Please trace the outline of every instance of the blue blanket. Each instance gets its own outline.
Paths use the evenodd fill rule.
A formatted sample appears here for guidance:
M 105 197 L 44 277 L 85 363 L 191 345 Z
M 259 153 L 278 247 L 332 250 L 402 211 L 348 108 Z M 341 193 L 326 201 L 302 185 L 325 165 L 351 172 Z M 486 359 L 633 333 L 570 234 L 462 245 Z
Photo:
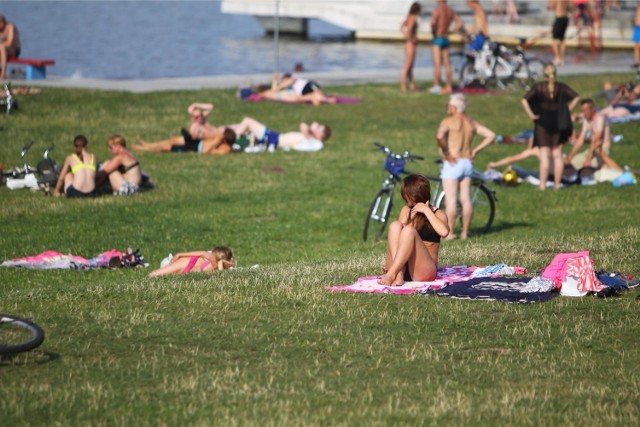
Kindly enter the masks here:
M 539 292 L 525 292 L 525 287 L 532 278 L 491 278 L 484 277 L 461 282 L 457 282 L 440 290 L 430 293 L 438 296 L 455 298 L 487 300 L 488 301 L 504 301 L 510 303 L 527 303 L 544 302 L 558 295 L 557 291 Z

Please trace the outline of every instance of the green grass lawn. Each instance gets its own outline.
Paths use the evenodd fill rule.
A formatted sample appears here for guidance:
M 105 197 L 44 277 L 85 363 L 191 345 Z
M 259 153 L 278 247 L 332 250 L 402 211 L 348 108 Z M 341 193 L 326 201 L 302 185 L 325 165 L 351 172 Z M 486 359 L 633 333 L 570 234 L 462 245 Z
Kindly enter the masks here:
M 362 104 L 313 107 L 239 102 L 231 89 L 138 94 L 46 88 L 41 94 L 19 96 L 20 112 L 0 118 L 0 161 L 8 168 L 18 164 L 20 147 L 35 140 L 29 159 L 33 165 L 49 143 L 55 143 L 54 158 L 62 163 L 76 134 L 85 134 L 100 161 L 108 158 L 107 137 L 120 132 L 132 143 L 138 133 L 149 140 L 166 138 L 188 123 L 186 108 L 192 101 L 214 102 L 212 123 L 233 123 L 251 115 L 279 131 L 295 130 L 300 120 L 329 122 L 334 135 L 320 153 L 239 154 L 220 157 L 146 153 L 137 156 L 158 188 L 132 197 L 103 197 L 91 200 L 49 199 L 38 193 L 0 188 L 0 260 L 32 255 L 48 249 L 90 257 L 109 249 L 139 248 L 154 269 L 168 253 L 209 248 L 222 244 L 233 247 L 240 268 L 219 273 L 147 279 L 148 269 L 77 271 L 39 271 L 0 269 L 0 311 L 31 318 L 45 329 L 48 337 L 38 351 L 0 362 L 0 410 L 3 425 L 418 425 L 638 425 L 640 421 L 640 303 L 637 289 L 612 299 L 558 297 L 544 304 L 518 305 L 428 297 L 329 293 L 324 286 L 350 283 L 360 276 L 379 273 L 386 244 L 361 241 L 364 217 L 384 175 L 382 154 L 373 150 L 372 140 L 428 158 L 408 166 L 413 171 L 437 175 L 435 131 L 446 112 L 446 97 L 422 93 L 402 94 L 395 85 L 361 85 L 329 88 L 330 92 L 363 97 Z M 640 277 L 639 186 L 616 188 L 607 183 L 539 193 L 533 185 L 495 186 L 499 202 L 491 233 L 441 245 L 441 265 L 481 265 L 504 263 L 539 272 L 559 252 L 589 250 L 597 267 Z M 469 97 L 469 114 L 498 133 L 511 136 L 531 126 L 520 104 L 521 92 Z M 624 165 L 640 168 L 640 126 L 634 123 L 613 126 L 613 132 L 625 136 L 612 150 L 612 157 Z M 605 79 L 623 82 L 632 75 L 564 78 L 583 97 L 598 91 Z M 516 145 L 492 145 L 478 155 L 476 167 L 524 148 Z M 538 162 L 531 158 L 520 165 L 536 171 Z

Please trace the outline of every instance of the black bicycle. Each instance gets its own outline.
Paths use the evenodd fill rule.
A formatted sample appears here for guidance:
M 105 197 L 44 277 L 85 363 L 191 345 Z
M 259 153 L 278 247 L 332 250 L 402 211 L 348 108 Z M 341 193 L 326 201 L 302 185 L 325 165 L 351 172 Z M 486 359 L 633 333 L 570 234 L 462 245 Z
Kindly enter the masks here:
M 378 150 L 386 154 L 386 159 L 384 164 L 384 168 L 388 173 L 387 177 L 382 181 L 381 187 L 376 196 L 371 204 L 365 223 L 363 235 L 363 241 L 367 240 L 370 230 L 376 241 L 378 241 L 383 233 L 389 218 L 393 205 L 393 193 L 396 184 L 401 182 L 401 175 L 406 175 L 405 166 L 408 161 L 423 160 L 423 157 L 413 155 L 406 151 L 402 154 L 395 154 L 388 148 L 377 142 L 373 143 Z
M 363 238 L 366 242 L 371 229 L 373 237 L 377 242 L 383 233 L 391 213 L 393 205 L 393 192 L 396 184 L 402 180 L 401 176 L 409 173 L 404 169 L 407 161 L 424 160 L 423 157 L 413 155 L 408 152 L 399 155 L 394 153 L 388 148 L 378 143 L 372 143 L 382 152 L 387 155 L 384 168 L 388 173 L 371 205 L 365 222 Z M 495 218 L 495 204 L 497 200 L 495 192 L 486 185 L 483 174 L 474 169 L 471 184 L 471 199 L 473 207 L 473 214 L 469 229 L 469 234 L 483 234 L 489 231 Z M 431 205 L 445 210 L 445 192 L 440 177 L 424 175 L 432 182 Z M 462 222 L 462 205 L 457 201 L 457 217 Z M 442 166 L 442 160 L 435 161 Z
M 45 338 L 45 334 L 41 327 L 34 323 L 28 320 L 11 315 L 5 314 L 0 314 L 0 356 L 8 356 L 32 350 L 36 348 L 42 344 Z

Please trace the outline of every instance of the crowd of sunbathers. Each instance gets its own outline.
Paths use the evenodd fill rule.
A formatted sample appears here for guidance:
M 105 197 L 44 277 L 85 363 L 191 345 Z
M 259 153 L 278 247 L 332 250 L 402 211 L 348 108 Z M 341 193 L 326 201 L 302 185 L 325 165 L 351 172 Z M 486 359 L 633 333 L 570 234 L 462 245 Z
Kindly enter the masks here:
M 241 122 L 222 126 L 215 126 L 208 122 L 207 118 L 215 107 L 209 103 L 194 103 L 188 107 L 191 123 L 189 129 L 181 129 L 181 135 L 172 136 L 167 139 L 153 142 L 147 141 L 140 136 L 136 137 L 138 143 L 132 146 L 132 150 L 150 152 L 196 152 L 201 154 L 222 155 L 241 150 L 248 153 L 253 153 L 265 151 L 274 151 L 278 148 L 285 150 L 308 151 L 318 151 L 322 149 L 326 140 L 331 136 L 331 129 L 327 125 L 314 122 L 310 124 L 300 123 L 298 130 L 284 133 L 280 133 L 268 127 L 255 119 L 248 117 L 243 118 Z M 248 146 L 244 147 L 239 142 L 241 137 Z

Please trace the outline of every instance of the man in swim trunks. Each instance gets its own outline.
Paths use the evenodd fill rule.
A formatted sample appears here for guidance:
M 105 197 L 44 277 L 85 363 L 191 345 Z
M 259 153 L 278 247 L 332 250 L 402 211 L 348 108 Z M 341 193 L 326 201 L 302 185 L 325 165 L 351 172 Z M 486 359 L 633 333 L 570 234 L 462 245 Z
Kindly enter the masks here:
M 60 196 L 64 194 L 68 197 L 80 198 L 93 197 L 95 188 L 95 180 L 97 160 L 94 155 L 88 152 L 86 148 L 88 143 L 87 137 L 79 135 L 74 138 L 74 153 L 70 155 L 66 158 L 54 190 L 54 196 Z
M 132 149 L 136 151 L 153 152 L 196 152 L 200 154 L 219 155 L 232 153 L 232 146 L 236 138 L 236 133 L 229 127 L 225 127 L 222 134 L 195 139 L 191 136 L 190 132 L 185 129 L 181 129 L 182 137 L 179 138 L 173 137 L 167 140 L 155 142 L 148 142 L 137 135 L 138 144 L 133 144 Z
M 8 59 L 19 57 L 21 49 L 20 39 L 18 30 L 14 23 L 6 21 L 6 18 L 2 15 L 0 15 L 0 62 L 1 66 L 0 73 L 0 80 L 4 80 L 6 77 L 6 68 Z
M 442 120 L 437 132 L 436 139 L 441 150 L 444 162 L 441 173 L 441 177 L 445 194 L 446 211 L 450 232 L 446 239 L 455 239 L 454 229 L 457 217 L 457 203 L 458 197 L 462 208 L 462 229 L 460 239 L 467 239 L 469 227 L 472 216 L 472 206 L 470 194 L 471 178 L 473 171 L 473 160 L 479 151 L 491 144 L 495 137 L 495 133 L 464 114 L 466 107 L 466 100 L 463 94 L 456 94 L 451 96 L 447 107 L 448 117 Z M 484 137 L 483 141 L 475 148 L 471 147 L 472 140 L 477 135 Z
M 564 64 L 565 54 L 566 49 L 565 42 L 565 35 L 569 22 L 568 13 L 572 5 L 571 0 L 549 0 L 547 6 L 548 10 L 553 10 L 555 18 L 552 28 L 552 40 L 553 62 L 556 66 Z
M 473 24 L 470 33 L 474 37 L 469 46 L 475 51 L 480 51 L 482 48 L 485 42 L 489 40 L 489 34 L 487 18 L 484 10 L 478 0 L 467 0 L 467 4 L 473 12 Z
M 244 135 L 251 134 L 256 138 L 257 144 L 251 147 L 246 147 L 245 152 L 251 153 L 262 152 L 266 150 L 272 152 L 278 147 L 286 150 L 305 151 L 309 152 L 316 151 L 320 151 L 323 147 L 323 142 L 327 140 L 331 134 L 331 129 L 326 125 L 313 122 L 309 125 L 306 123 L 300 123 L 299 131 L 294 131 L 281 134 L 268 128 L 263 124 L 254 119 L 246 116 L 239 124 L 232 126 L 237 135 Z
M 431 20 L 433 40 L 432 45 L 432 51 L 434 67 L 434 85 L 430 92 L 435 93 L 452 93 L 451 67 L 449 59 L 448 50 L 450 43 L 448 36 L 451 23 L 455 21 L 456 25 L 454 31 L 457 31 L 463 28 L 463 22 L 459 16 L 450 8 L 446 5 L 446 0 L 438 0 L 438 5 L 432 14 L 432 20 Z M 444 65 L 446 82 L 444 90 L 440 90 L 441 65 Z

